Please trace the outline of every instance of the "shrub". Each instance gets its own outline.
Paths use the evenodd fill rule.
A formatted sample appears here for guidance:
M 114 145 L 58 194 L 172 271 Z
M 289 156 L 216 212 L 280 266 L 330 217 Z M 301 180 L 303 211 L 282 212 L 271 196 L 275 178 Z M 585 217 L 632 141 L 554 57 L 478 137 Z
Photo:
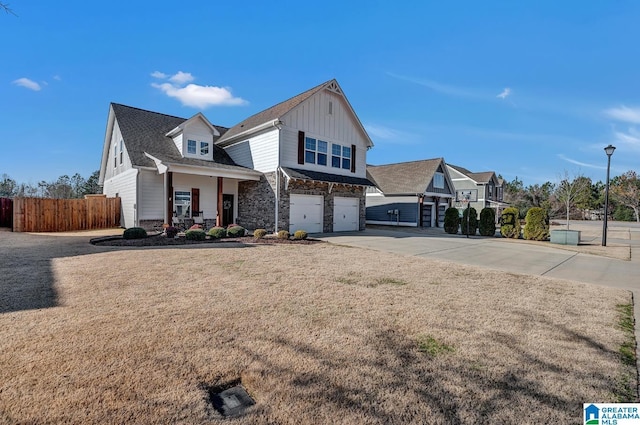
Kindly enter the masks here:
M 189 230 L 193 230 L 202 229 L 202 225 L 198 224 L 196 224 L 192 225 L 189 229 Z
M 520 230 L 521 230 L 519 218 L 519 212 L 517 208 L 511 207 L 507 207 L 502 213 L 500 223 L 501 223 L 500 232 L 503 237 L 509 238 L 513 238 L 518 239 L 520 235 Z
M 477 213 L 476 209 L 472 207 L 468 207 L 463 210 L 463 216 L 461 220 L 461 233 L 465 235 L 475 235 L 477 231 L 478 227 L 478 222 Z
M 261 239 L 265 237 L 267 233 L 268 232 L 264 229 L 256 229 L 253 234 L 254 238 L 257 239 Z
M 285 239 L 283 240 L 289 239 L 290 235 L 290 234 L 288 231 L 284 230 L 280 230 L 277 234 L 278 239 Z
M 205 241 L 206 237 L 206 232 L 203 231 L 205 230 L 199 229 L 190 229 L 185 232 L 185 236 L 187 240 Z
M 303 230 L 296 230 L 294 233 L 294 234 L 293 238 L 297 240 L 302 240 L 307 239 L 307 232 Z
M 170 226 L 165 229 L 165 231 L 166 237 L 171 238 L 175 238 L 175 236 L 179 233 L 179 229 L 178 228 L 173 226 Z
M 234 227 L 241 227 L 237 224 L 234 223 L 227 225 L 227 229 Z
M 544 241 L 548 239 L 550 234 L 547 215 L 543 208 L 533 207 L 528 210 L 526 218 L 526 223 L 524 227 L 524 238 L 528 240 Z
M 243 227 L 236 225 L 232 226 L 227 227 L 227 236 L 230 237 L 241 237 L 245 235 L 245 230 Z
M 208 232 L 208 234 L 211 238 L 216 239 L 220 239 L 225 237 L 226 236 L 226 232 L 224 228 L 220 227 L 212 227 Z
M 445 232 L 449 234 L 457 234 L 460 220 L 458 211 L 455 207 L 450 207 L 445 211 L 444 226 Z
M 147 234 L 146 230 L 140 227 L 133 227 L 126 229 L 123 234 L 123 238 L 126 239 L 139 239 L 146 238 Z
M 495 211 L 493 208 L 485 207 L 480 211 L 479 231 L 480 235 L 485 236 L 494 236 L 496 231 L 495 220 Z

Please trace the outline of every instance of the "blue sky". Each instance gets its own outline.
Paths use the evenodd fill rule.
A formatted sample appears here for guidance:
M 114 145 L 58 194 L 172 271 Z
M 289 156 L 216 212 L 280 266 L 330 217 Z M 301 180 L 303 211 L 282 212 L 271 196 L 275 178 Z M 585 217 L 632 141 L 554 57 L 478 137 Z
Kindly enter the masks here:
M 376 146 L 368 152 L 368 163 L 380 164 L 438 157 L 478 172 L 492 169 L 510 181 L 517 176 L 527 185 L 557 180 L 565 171 L 605 180 L 606 158 L 603 148 L 610 143 L 618 147 L 612 158 L 612 176 L 640 167 L 640 51 L 640 2 L 630 0 L 608 1 L 522 1 L 402 2 L 382 1 L 266 2 L 68 1 L 64 2 L 9 0 L 15 16 L 1 13 L 0 124 L 3 153 L 0 157 L 0 171 L 21 182 L 36 182 L 78 172 L 86 177 L 99 167 L 110 101 L 184 117 L 202 111 L 213 124 L 230 126 L 257 112 L 331 78 L 337 79 Z

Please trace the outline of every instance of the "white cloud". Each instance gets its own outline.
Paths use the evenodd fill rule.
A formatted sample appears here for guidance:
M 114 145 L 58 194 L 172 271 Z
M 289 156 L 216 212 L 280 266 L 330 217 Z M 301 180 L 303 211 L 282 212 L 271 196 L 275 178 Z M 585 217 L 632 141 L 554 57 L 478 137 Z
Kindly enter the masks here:
M 573 164 L 589 168 L 598 169 L 606 169 L 606 167 L 598 165 L 591 164 L 583 162 L 582 162 L 569 158 L 562 154 L 558 154 L 557 156 L 561 159 L 572 164 Z
M 604 111 L 606 115 L 614 119 L 619 121 L 628 122 L 636 124 L 640 124 L 640 107 L 630 108 L 625 106 L 621 106 L 616 108 L 611 108 Z
M 159 71 L 154 71 L 154 72 L 150 74 L 153 77 L 159 79 L 165 79 L 169 76 L 168 75 L 163 73 Z
M 165 83 L 159 84 L 153 83 L 152 86 L 159 89 L 169 96 L 178 99 L 183 105 L 203 109 L 210 106 L 221 105 L 225 105 L 234 106 L 249 103 L 243 99 L 238 97 L 234 97 L 229 89 L 221 87 L 209 86 L 202 86 L 194 84 L 190 84 L 185 87 L 180 87 L 170 83 Z
M 511 89 L 507 87 L 501 93 L 496 96 L 497 98 L 506 99 L 511 93 Z
M 179 72 L 169 78 L 170 81 L 178 85 L 181 85 L 194 81 L 195 78 L 193 77 L 191 73 L 186 73 L 181 71 L 177 71 Z
M 399 75 L 393 73 L 387 72 L 388 75 L 394 78 L 420 85 L 428 88 L 434 91 L 444 94 L 457 97 L 483 97 L 483 95 L 475 91 L 451 85 L 440 83 L 432 80 L 420 79 Z
M 13 81 L 12 83 L 18 86 L 24 87 L 34 91 L 40 91 L 41 89 L 41 85 L 36 82 L 27 78 L 23 77 Z
M 63 79 L 58 75 L 54 75 L 52 78 L 57 81 L 61 81 Z

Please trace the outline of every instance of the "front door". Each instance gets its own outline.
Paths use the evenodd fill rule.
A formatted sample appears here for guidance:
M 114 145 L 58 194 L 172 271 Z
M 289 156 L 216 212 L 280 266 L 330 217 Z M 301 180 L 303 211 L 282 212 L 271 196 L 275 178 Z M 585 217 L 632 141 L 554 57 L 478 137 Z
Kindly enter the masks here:
M 234 195 L 230 194 L 223 194 L 223 204 L 222 225 L 225 226 L 234 223 L 234 207 L 233 209 L 234 201 Z

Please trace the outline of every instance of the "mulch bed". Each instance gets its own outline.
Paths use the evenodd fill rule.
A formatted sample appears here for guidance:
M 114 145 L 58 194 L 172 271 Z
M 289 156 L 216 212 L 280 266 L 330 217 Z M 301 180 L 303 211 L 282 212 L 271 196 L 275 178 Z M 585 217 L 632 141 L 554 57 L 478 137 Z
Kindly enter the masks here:
M 212 239 L 207 239 L 203 241 L 188 240 L 184 237 L 172 238 L 168 238 L 161 234 L 156 235 L 151 235 L 142 239 L 125 239 L 121 236 L 110 236 L 91 239 L 89 243 L 99 246 L 132 246 L 136 247 L 151 246 L 195 245 L 208 244 L 231 244 L 235 243 L 248 244 L 292 244 L 305 245 L 324 242 L 316 239 L 296 240 L 278 239 L 274 237 L 267 237 L 259 239 L 249 236 L 234 238 Z

